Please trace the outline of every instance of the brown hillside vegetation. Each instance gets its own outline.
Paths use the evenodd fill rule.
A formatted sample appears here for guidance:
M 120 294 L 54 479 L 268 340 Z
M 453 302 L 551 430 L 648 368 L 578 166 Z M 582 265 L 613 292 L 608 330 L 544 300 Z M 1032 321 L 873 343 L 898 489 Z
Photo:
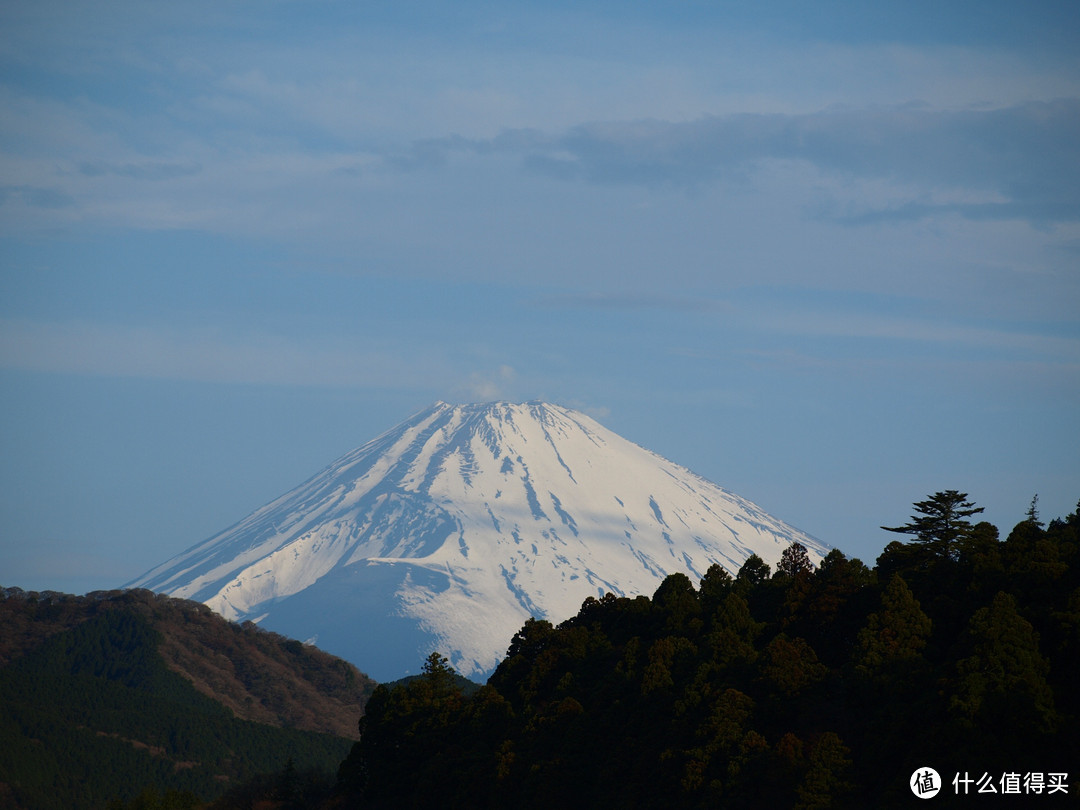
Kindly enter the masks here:
M 223 619 L 201 603 L 173 598 L 143 590 L 94 592 L 81 597 L 51 592 L 24 592 L 17 588 L 0 588 L 0 667 L 25 654 L 52 635 L 71 628 L 106 610 L 131 610 L 149 618 L 162 637 L 158 650 L 168 667 L 185 677 L 201 692 L 226 706 L 239 718 L 272 725 L 326 733 L 355 739 L 362 710 L 376 683 L 349 663 L 310 646 L 261 629 L 250 623 L 238 625 Z

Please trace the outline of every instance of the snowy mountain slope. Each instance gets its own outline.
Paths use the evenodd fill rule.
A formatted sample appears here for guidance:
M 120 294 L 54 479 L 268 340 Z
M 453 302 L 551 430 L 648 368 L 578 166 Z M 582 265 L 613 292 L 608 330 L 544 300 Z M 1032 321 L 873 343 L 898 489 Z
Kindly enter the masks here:
M 828 549 L 822 543 L 772 517 L 753 504 L 616 435 L 583 414 L 554 405 L 536 402 L 453 406 L 440 402 L 346 455 L 297 488 L 228 529 L 145 574 L 130 585 L 203 601 L 229 619 L 259 621 L 265 627 L 316 643 L 382 680 L 415 671 L 431 648 L 443 652 L 463 675 L 481 676 L 494 668 L 523 622 L 532 615 L 558 622 L 575 614 L 586 596 L 651 594 L 666 575 L 681 570 L 697 581 L 714 561 L 734 573 L 752 552 L 774 565 L 791 541 L 803 542 L 816 562 Z

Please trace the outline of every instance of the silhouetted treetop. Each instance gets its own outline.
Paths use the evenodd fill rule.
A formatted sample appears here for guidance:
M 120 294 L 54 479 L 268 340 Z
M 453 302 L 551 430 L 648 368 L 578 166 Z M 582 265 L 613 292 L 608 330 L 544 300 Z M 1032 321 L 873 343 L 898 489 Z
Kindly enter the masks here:
M 799 573 L 812 571 L 814 566 L 804 545 L 796 541 L 783 551 L 777 565 L 776 576 L 796 577 Z
M 984 511 L 983 507 L 975 507 L 973 502 L 967 501 L 968 495 L 952 489 L 935 493 L 927 500 L 913 504 L 918 515 L 913 515 L 910 523 L 897 527 L 880 527 L 886 531 L 912 535 L 937 557 L 950 558 L 956 555 L 958 542 L 972 531 L 972 525 L 966 518 Z

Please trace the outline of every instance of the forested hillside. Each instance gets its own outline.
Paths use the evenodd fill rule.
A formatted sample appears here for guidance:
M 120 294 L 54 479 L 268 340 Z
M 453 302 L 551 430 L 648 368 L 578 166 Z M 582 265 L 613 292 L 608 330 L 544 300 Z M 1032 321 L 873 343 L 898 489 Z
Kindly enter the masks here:
M 937 804 L 963 801 L 951 782 L 956 774 L 972 780 L 957 787 L 975 794 L 983 777 L 999 792 L 1013 787 L 1048 806 L 1076 806 L 1080 776 L 1080 575 L 1077 568 L 1079 513 L 1043 526 L 1035 508 L 1002 542 L 994 525 L 967 520 L 982 510 L 951 490 L 917 504 L 911 523 L 890 529 L 908 537 L 888 545 L 873 569 L 834 550 L 815 570 L 797 545 L 789 548 L 776 572 L 752 556 L 734 578 L 715 565 L 697 585 L 680 573 L 667 578 L 652 597 L 587 599 L 578 615 L 558 626 L 532 619 L 514 638 L 507 657 L 485 687 L 468 699 L 454 687 L 444 658 L 429 658 L 424 677 L 398 689 L 377 688 L 361 725 L 362 737 L 341 769 L 340 806 L 536 807 L 858 808 L 908 805 L 914 799 L 910 785 L 915 768 L 933 766 L 946 782 Z
M 239 721 L 146 651 L 167 646 L 145 613 L 161 599 L 138 593 L 125 597 L 144 606 L 134 611 L 103 609 L 0 669 L 4 703 L 0 732 L 0 766 L 37 774 L 29 787 L 0 774 L 0 804 L 17 796 L 25 807 L 109 807 L 115 810 L 350 808 L 579 808 L 851 808 L 911 806 L 913 775 L 930 766 L 941 775 L 936 806 L 994 804 L 987 791 L 1015 806 L 1080 807 L 1080 554 L 1080 510 L 1046 525 L 1035 504 L 1003 541 L 992 524 L 970 520 L 982 511 L 962 493 L 946 490 L 921 501 L 872 568 L 835 550 L 816 568 L 798 543 L 786 550 L 776 571 L 754 556 L 733 577 L 714 565 L 697 584 L 682 574 L 670 575 L 651 597 L 587 599 L 576 616 L 558 625 L 530 619 L 514 637 L 504 660 L 486 686 L 468 692 L 442 655 L 431 654 L 421 676 L 374 689 L 354 743 Z M 43 622 L 62 625 L 63 601 L 37 599 Z M 116 774 L 135 772 L 144 780 L 116 788 Z M 53 797 L 64 790 L 79 800 L 60 804 Z
M 27 593 L 8 587 L 0 604 L 0 806 L 39 809 L 104 807 L 108 800 L 131 798 L 144 787 L 190 793 L 192 799 L 208 800 L 258 774 L 280 770 L 291 760 L 295 766 L 333 771 L 348 749 L 372 683 L 350 665 L 283 637 L 228 623 L 201 605 L 139 591 L 98 593 L 85 597 Z
M 239 718 L 350 737 L 356 737 L 356 722 L 375 683 L 349 663 L 311 646 L 260 629 L 252 623 L 238 624 L 226 621 L 200 602 L 172 598 L 141 589 L 105 591 L 79 596 L 50 592 L 25 592 L 17 588 L 0 588 L 0 667 L 42 643 L 49 636 L 70 629 L 102 613 L 117 610 L 133 612 L 145 617 L 160 635 L 158 651 L 167 666 L 189 680 L 202 693 L 228 706 Z

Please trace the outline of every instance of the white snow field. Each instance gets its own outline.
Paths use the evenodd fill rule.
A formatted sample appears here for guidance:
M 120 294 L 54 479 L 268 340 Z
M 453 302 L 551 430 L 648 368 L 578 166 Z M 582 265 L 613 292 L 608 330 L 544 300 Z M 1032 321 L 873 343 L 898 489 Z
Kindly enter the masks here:
M 258 621 L 260 626 L 311 642 L 350 661 L 380 681 L 415 673 L 431 650 L 441 651 L 464 676 L 486 678 L 505 654 L 512 636 L 530 616 L 558 622 L 575 615 L 586 596 L 652 594 L 666 575 L 683 571 L 696 583 L 713 562 L 734 574 L 752 553 L 774 566 L 785 548 L 798 540 L 816 563 L 829 549 L 823 543 L 765 513 L 758 507 L 610 431 L 582 413 L 547 403 L 452 405 L 439 402 L 331 464 L 308 481 L 215 536 L 195 546 L 129 584 L 204 602 L 229 619 Z

